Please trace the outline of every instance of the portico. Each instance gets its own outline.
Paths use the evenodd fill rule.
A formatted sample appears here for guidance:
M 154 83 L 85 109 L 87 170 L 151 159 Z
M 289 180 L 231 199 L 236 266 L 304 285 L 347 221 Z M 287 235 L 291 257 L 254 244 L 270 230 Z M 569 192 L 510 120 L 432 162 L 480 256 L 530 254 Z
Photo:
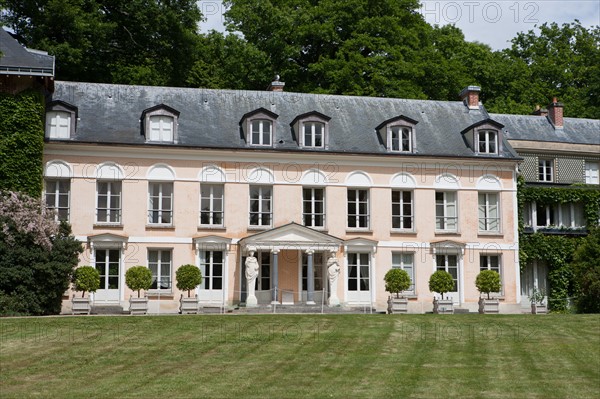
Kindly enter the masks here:
M 316 304 L 315 297 L 315 283 L 318 282 L 319 291 L 323 289 L 322 296 L 328 291 L 326 274 L 324 270 L 326 254 L 330 253 L 337 254 L 343 244 L 343 240 L 319 231 L 294 223 L 285 225 L 246 237 L 239 241 L 241 255 L 240 270 L 245 270 L 246 262 L 251 253 L 256 257 L 259 264 L 259 275 L 254 281 L 258 303 L 291 304 L 297 301 L 312 305 Z M 241 301 L 246 302 L 247 287 L 245 273 L 240 273 L 242 292 Z

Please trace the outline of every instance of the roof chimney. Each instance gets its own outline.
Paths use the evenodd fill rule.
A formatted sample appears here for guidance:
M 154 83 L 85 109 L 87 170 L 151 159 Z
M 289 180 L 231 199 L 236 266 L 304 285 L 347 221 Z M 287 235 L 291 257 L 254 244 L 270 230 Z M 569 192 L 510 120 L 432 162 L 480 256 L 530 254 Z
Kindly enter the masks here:
M 280 82 L 280 77 L 279 75 L 275 75 L 274 79 L 269 86 L 268 85 L 267 91 L 279 92 L 283 92 L 284 90 L 285 83 L 284 82 Z
M 459 95 L 464 104 L 470 109 L 479 109 L 479 94 L 481 91 L 481 87 L 477 86 L 468 86 L 462 90 Z
M 558 102 L 557 97 L 553 97 L 552 102 L 547 106 L 548 110 L 548 117 L 553 125 L 555 129 L 563 128 L 563 104 Z
M 537 104 L 533 112 L 532 111 L 532 115 L 542 116 L 546 116 L 548 115 L 548 111 L 547 109 L 543 109 L 538 105 Z

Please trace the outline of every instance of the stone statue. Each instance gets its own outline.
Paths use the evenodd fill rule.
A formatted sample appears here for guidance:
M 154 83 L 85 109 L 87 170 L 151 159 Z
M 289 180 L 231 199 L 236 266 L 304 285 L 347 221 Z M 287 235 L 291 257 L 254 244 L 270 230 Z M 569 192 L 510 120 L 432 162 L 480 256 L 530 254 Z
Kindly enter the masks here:
M 329 257 L 327 261 L 328 279 L 329 279 L 330 295 L 328 302 L 329 306 L 338 306 L 340 303 L 339 299 L 337 295 L 337 283 L 338 277 L 340 273 L 340 269 L 339 264 L 334 252 L 330 252 Z
M 249 255 L 246 259 L 245 264 L 245 274 L 247 281 L 247 293 L 246 306 L 257 306 L 257 299 L 255 295 L 255 282 L 258 275 L 259 267 L 257 259 L 254 256 L 254 251 L 250 251 Z

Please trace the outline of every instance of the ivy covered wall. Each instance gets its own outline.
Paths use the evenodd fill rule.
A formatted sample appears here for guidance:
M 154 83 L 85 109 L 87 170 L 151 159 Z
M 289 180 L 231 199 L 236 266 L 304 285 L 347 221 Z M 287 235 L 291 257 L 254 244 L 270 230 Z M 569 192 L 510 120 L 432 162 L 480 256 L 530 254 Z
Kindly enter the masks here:
M 42 179 L 43 169 L 42 160 L 44 140 L 44 99 L 42 94 L 35 90 L 27 90 L 15 95 L 0 92 L 0 190 L 20 191 L 34 197 L 40 197 L 42 190 Z

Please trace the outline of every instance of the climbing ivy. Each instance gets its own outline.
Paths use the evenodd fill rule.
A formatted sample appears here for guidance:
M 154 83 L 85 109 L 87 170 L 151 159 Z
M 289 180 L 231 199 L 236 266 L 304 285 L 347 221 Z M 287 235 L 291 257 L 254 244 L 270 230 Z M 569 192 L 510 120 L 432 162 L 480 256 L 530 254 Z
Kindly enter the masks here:
M 0 145 L 0 190 L 23 192 L 34 197 L 40 197 L 42 190 L 42 176 L 43 172 L 42 159 L 44 139 L 44 100 L 42 94 L 33 90 L 28 90 L 15 95 L 0 92 Z

